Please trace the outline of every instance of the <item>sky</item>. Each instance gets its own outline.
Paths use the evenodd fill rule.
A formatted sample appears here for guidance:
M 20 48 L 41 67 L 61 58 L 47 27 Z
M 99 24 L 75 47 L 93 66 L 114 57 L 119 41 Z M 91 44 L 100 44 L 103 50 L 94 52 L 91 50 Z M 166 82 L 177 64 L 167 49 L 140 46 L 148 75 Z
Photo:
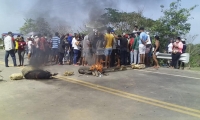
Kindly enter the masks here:
M 102 13 L 102 9 L 106 7 L 110 7 L 115 8 L 121 11 L 130 12 L 137 11 L 138 9 L 145 8 L 143 11 L 144 16 L 155 20 L 159 18 L 163 15 L 160 8 L 160 5 L 164 5 L 167 9 L 172 1 L 176 0 L 96 0 L 96 2 L 93 0 L 59 0 L 59 3 L 54 1 L 55 2 L 48 2 L 54 0 L 14 0 L 16 1 L 10 0 L 0 0 L 0 33 L 4 33 L 10 31 L 15 32 L 19 32 L 19 27 L 23 26 L 25 18 L 33 17 L 33 18 L 43 14 L 46 14 L 47 19 L 52 23 L 50 24 L 55 24 L 59 22 L 64 19 L 68 24 L 73 25 L 82 25 L 88 17 L 89 15 L 93 15 Z M 189 20 L 188 22 L 191 23 L 191 30 L 189 35 L 194 35 L 199 34 L 199 35 L 195 40 L 193 44 L 200 43 L 200 38 L 199 30 L 200 26 L 199 22 L 200 20 L 200 16 L 198 12 L 200 11 L 200 6 L 196 7 L 191 13 L 191 15 L 194 19 Z M 200 5 L 200 0 L 182 0 L 182 8 L 189 8 L 195 5 Z

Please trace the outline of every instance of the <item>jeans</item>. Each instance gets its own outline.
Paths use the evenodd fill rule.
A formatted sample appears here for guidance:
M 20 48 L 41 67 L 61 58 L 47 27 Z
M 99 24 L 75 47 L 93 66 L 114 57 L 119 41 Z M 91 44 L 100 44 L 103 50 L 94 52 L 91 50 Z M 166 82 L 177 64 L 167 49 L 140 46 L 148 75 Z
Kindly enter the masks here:
M 11 51 L 6 51 L 5 58 L 5 65 L 7 68 L 8 64 L 8 59 L 9 55 L 11 55 L 13 62 L 14 66 L 17 66 L 16 62 L 15 51 L 13 50 L 9 50 Z
M 140 60 L 140 56 L 138 52 L 138 50 L 134 50 L 134 64 L 138 64 Z
M 130 63 L 131 65 L 134 61 L 134 51 L 130 51 Z
M 73 64 L 77 64 L 78 60 L 79 50 L 74 49 L 74 55 L 73 60 Z
M 171 66 L 175 68 L 177 68 L 177 64 L 180 57 L 181 53 L 175 53 L 177 54 L 172 54 L 172 61 Z
M 125 49 L 121 49 L 120 51 L 120 55 L 121 65 L 126 65 L 127 63 L 127 50 Z
M 63 64 L 64 53 L 61 53 L 60 51 L 59 56 L 59 63 L 62 64 Z
M 105 51 L 105 56 L 110 56 L 112 52 L 112 48 L 106 48 Z
M 20 65 L 24 65 L 24 60 L 25 50 L 18 50 L 19 62 Z
M 70 48 L 69 56 L 70 62 L 71 65 L 73 63 L 74 55 L 74 49 L 72 48 Z

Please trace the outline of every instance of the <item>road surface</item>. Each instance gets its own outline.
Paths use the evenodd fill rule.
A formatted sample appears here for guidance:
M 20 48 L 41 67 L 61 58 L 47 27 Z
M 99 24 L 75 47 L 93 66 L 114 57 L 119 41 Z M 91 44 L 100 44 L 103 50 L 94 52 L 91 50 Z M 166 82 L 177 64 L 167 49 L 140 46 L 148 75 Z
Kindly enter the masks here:
M 43 68 L 60 74 L 55 78 L 50 80 L 25 80 L 13 81 L 8 78 L 13 73 L 20 73 L 21 67 L 15 67 L 4 68 L 4 52 L 0 50 L 0 70 L 3 70 L 0 74 L 4 77 L 3 81 L 0 81 L 0 120 L 148 120 L 200 120 L 200 74 L 197 72 L 193 72 L 184 70 L 175 70 L 164 68 L 157 70 L 150 68 L 142 70 L 131 70 L 109 73 L 109 76 L 96 77 L 85 75 L 80 76 L 77 71 L 78 67 L 66 65 L 62 66 L 56 65 Z M 75 75 L 68 77 L 61 76 L 66 71 L 75 71 Z M 11 58 L 8 62 L 12 63 Z

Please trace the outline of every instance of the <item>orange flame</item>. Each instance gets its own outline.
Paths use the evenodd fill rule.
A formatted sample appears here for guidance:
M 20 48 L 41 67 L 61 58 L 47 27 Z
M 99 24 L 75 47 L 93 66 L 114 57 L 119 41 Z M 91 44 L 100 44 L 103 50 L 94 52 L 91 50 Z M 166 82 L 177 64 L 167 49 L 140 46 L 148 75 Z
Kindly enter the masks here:
M 99 63 L 95 64 L 90 67 L 90 70 L 95 71 L 96 70 L 102 73 L 103 71 L 103 65 Z

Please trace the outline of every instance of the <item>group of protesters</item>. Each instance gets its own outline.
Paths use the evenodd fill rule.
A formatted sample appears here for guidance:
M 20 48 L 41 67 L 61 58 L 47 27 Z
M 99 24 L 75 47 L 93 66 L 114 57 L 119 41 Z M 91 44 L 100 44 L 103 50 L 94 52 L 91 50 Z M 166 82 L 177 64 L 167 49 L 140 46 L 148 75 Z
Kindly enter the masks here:
M 94 31 L 86 35 L 74 33 L 74 35 L 68 34 L 64 34 L 60 35 L 57 31 L 54 36 L 45 34 L 32 35 L 26 38 L 26 41 L 23 37 L 19 36 L 14 40 L 10 31 L 7 36 L 4 40 L 6 53 L 5 58 L 6 67 L 8 67 L 8 57 L 10 54 L 13 60 L 14 66 L 17 66 L 15 55 L 15 53 L 18 53 L 19 59 L 19 66 L 24 66 L 24 57 L 26 53 L 30 62 L 32 59 L 32 64 L 42 65 L 46 65 L 50 63 L 50 65 L 58 64 L 61 65 L 67 64 L 77 66 L 83 65 L 84 66 L 89 66 L 97 63 L 101 63 L 106 68 L 117 66 L 135 64 L 144 64 L 147 66 L 152 66 L 152 62 L 155 69 L 156 68 L 160 68 L 159 63 L 157 57 L 160 51 L 160 45 L 159 36 L 154 36 L 153 41 L 150 36 L 149 32 L 145 32 L 144 28 L 142 26 L 139 30 L 136 25 L 133 33 L 129 34 L 123 33 L 120 35 L 116 35 L 114 30 L 110 29 L 107 30 L 107 34 L 100 31 Z M 172 41 L 168 46 L 168 53 L 172 54 L 172 61 L 170 61 L 169 66 L 173 68 L 176 68 L 178 61 L 180 57 L 181 53 L 185 52 L 185 47 L 179 36 L 175 41 L 176 42 Z

